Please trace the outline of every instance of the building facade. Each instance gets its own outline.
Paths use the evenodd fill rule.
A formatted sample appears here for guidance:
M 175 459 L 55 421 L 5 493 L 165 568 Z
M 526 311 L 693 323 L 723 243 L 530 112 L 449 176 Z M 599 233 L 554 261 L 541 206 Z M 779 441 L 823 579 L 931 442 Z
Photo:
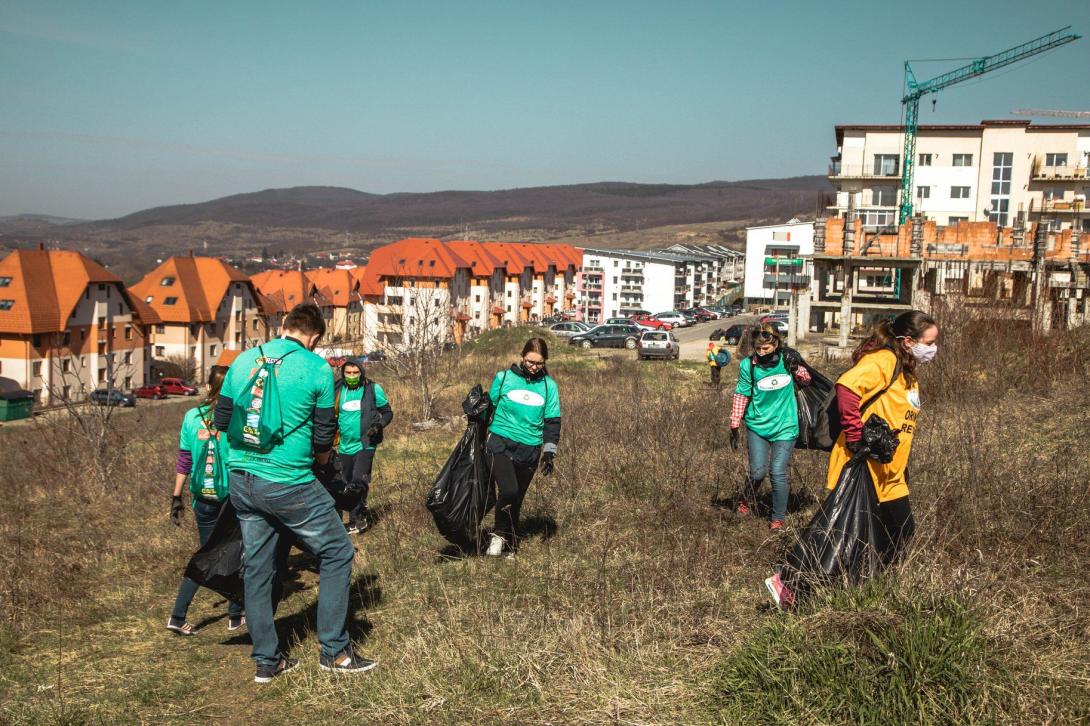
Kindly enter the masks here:
M 0 378 L 13 386 L 32 392 L 40 405 L 84 400 L 90 392 L 104 387 L 130 391 L 145 384 L 149 371 L 149 327 L 158 321 L 153 311 L 131 296 L 118 277 L 78 252 L 40 249 L 14 251 L 0 262 Z
M 812 269 L 813 242 L 814 226 L 812 222 L 803 222 L 793 219 L 783 224 L 747 227 L 744 282 L 744 299 L 746 305 L 775 305 L 780 306 L 788 304 L 793 290 L 809 286 Z
M 912 195 L 915 212 L 943 226 L 966 222 L 991 221 L 998 227 L 1012 227 L 1019 216 L 1026 223 L 1039 223 L 1054 231 L 1080 226 L 1082 232 L 1090 231 L 1090 223 L 1083 214 L 1090 187 L 1090 125 L 1035 125 L 1029 121 L 983 121 L 977 125 L 921 125 L 918 132 Z M 897 225 L 904 143 L 904 126 L 842 125 L 835 128 L 837 149 L 827 175 L 836 188 L 836 199 L 828 211 L 835 216 L 859 219 L 868 230 Z

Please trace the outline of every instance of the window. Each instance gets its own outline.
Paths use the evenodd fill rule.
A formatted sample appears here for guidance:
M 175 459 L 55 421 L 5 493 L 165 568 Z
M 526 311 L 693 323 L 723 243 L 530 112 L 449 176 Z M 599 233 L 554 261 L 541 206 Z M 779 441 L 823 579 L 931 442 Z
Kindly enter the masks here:
M 930 186 L 917 186 L 916 195 L 916 199 L 930 199 Z
M 0 311 L 4 311 L 11 310 L 14 304 L 14 300 L 10 299 L 0 299 Z
M 42 346 L 41 338 L 41 334 L 36 334 L 32 336 L 32 346 L 37 348 Z
M 32 375 L 35 377 L 39 377 L 41 374 L 42 363 L 40 361 L 36 361 L 32 363 Z
M 132 325 L 125 325 L 124 330 L 124 336 L 125 340 L 132 340 L 133 334 Z
M 988 212 L 989 220 L 994 222 L 1001 227 L 1007 226 L 1009 213 L 1013 157 L 1013 152 L 995 152 L 993 156 L 993 168 L 991 190 L 991 204 Z
M 1067 165 L 1067 153 L 1047 153 L 1046 155 L 1045 166 L 1050 167 L 1061 167 Z
M 478 303 L 481 301 L 481 297 L 480 294 L 476 294 L 475 297 L 475 302 Z
M 988 212 L 989 220 L 995 222 L 998 226 L 1003 227 L 1007 226 L 1010 199 L 1004 198 L 993 198 Z
M 887 187 L 876 187 L 872 189 L 872 206 L 896 206 L 897 191 L 896 187 L 889 186 Z
M 155 327 L 155 332 L 158 334 L 164 334 L 165 332 L 165 325 L 163 324 L 157 324 Z
M 932 166 L 933 155 L 929 153 L 920 153 L 918 156 L 918 166 Z
M 162 358 L 165 354 L 165 346 L 155 346 L 154 351 L 154 356 Z
M 970 196 L 970 186 L 953 186 L 951 189 L 951 199 L 968 199 Z
M 71 385 L 64 385 L 62 389 L 61 397 L 62 395 L 62 400 L 67 401 L 70 399 Z
M 0 287 L 7 287 L 11 285 L 12 278 L 7 276 L 2 276 L 4 277 L 0 277 Z
M 258 327 L 258 323 L 259 321 L 255 318 L 252 322 L 252 329 L 257 331 Z
M 105 329 L 106 325 L 106 318 L 104 317 L 100 317 L 99 316 L 97 326 L 98 324 L 98 329 L 101 330 Z
M 71 368 L 71 359 L 66 358 L 61 361 L 61 371 L 66 374 L 70 372 Z
M 98 290 L 101 291 L 107 290 L 106 289 L 106 285 L 104 284 L 99 284 L 98 286 Z
M 242 340 L 242 336 L 241 332 L 236 332 L 235 335 L 235 340 L 236 344 L 241 344 Z
M 124 380 L 124 387 L 127 391 L 132 389 L 132 376 L 126 376 Z
M 98 355 L 105 355 L 107 351 L 107 347 L 105 342 L 100 342 L 98 345 Z
M 212 344 L 209 349 L 210 356 L 214 357 L 217 356 L 218 352 L 218 345 Z
M 955 167 L 972 167 L 973 154 L 953 154 L 952 161 L 952 165 Z
M 176 305 L 178 298 L 173 296 L 165 297 L 164 304 L 167 305 Z
M 98 383 L 106 383 L 106 368 L 102 368 L 98 370 Z
M 133 360 L 132 351 L 124 353 L 123 360 L 124 364 L 129 365 L 133 364 Z
M 170 286 L 174 285 L 175 281 L 175 277 L 167 276 L 162 278 L 161 283 L 160 281 L 161 286 Z
M 895 154 L 875 154 L 874 159 L 873 172 L 875 176 L 898 176 L 899 155 Z

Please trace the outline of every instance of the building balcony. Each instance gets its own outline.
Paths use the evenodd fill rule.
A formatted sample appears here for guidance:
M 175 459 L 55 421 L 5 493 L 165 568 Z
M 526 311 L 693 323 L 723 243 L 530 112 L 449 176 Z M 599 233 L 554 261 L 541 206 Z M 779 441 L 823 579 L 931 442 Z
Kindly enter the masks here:
M 642 286 L 636 285 L 622 285 L 620 289 L 623 292 L 635 292 L 642 293 Z
M 801 287 L 809 285 L 811 280 L 810 275 L 800 274 L 790 274 L 770 275 L 766 274 L 763 278 L 763 284 L 765 288 L 771 288 L 793 286 Z
M 1055 181 L 1059 182 L 1070 181 L 1086 181 L 1090 180 L 1090 167 L 1084 166 L 1046 166 L 1039 164 L 1035 164 L 1031 177 L 1033 181 Z
M 1047 199 L 1042 202 L 1041 211 L 1052 213 L 1070 213 L 1083 212 L 1087 211 L 1086 202 L 1084 199 L 1069 200 L 1052 199 Z
M 832 179 L 846 180 L 859 179 L 875 179 L 892 180 L 901 178 L 900 166 L 894 167 L 885 166 L 876 168 L 872 165 L 843 165 L 839 163 L 833 163 L 828 167 L 827 178 Z

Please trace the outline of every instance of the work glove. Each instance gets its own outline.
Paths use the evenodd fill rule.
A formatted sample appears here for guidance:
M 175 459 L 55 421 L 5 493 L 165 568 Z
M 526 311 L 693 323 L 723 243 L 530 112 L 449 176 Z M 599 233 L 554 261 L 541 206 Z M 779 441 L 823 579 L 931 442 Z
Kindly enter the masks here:
M 740 436 L 738 428 L 731 428 L 730 433 L 730 443 L 732 450 L 738 451 L 739 446 L 739 440 Z
M 547 452 L 542 455 L 541 462 L 541 466 L 542 474 L 547 477 L 552 475 L 554 471 L 554 463 L 555 453 L 551 452 Z
M 373 439 L 381 434 L 383 427 L 379 424 L 374 424 L 368 428 L 366 434 L 369 439 Z
M 171 521 L 175 526 L 180 527 L 182 526 L 182 518 L 185 508 L 182 496 L 178 495 L 176 496 L 172 496 L 172 500 L 170 512 L 170 517 Z

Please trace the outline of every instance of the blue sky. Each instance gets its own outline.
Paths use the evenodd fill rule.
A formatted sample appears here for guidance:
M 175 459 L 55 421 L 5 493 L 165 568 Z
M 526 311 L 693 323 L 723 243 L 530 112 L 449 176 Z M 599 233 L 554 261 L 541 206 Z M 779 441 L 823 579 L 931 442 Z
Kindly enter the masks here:
M 1080 34 L 1090 34 L 1090 11 L 1085 1 L 1017 2 L 692 2 L 520 1 L 265 2 L 68 2 L 5 0 L 0 5 L 0 215 L 30 211 L 76 217 L 109 217 L 163 204 L 193 202 L 272 187 L 323 184 L 374 192 L 491 189 L 610 180 L 683 183 L 822 173 L 834 149 L 834 123 L 898 123 L 903 59 L 985 56 L 1071 23 Z M 1090 38 L 942 93 L 935 114 L 926 102 L 922 122 L 973 123 L 1025 107 L 1090 110 Z M 962 63 L 914 64 L 924 78 Z

